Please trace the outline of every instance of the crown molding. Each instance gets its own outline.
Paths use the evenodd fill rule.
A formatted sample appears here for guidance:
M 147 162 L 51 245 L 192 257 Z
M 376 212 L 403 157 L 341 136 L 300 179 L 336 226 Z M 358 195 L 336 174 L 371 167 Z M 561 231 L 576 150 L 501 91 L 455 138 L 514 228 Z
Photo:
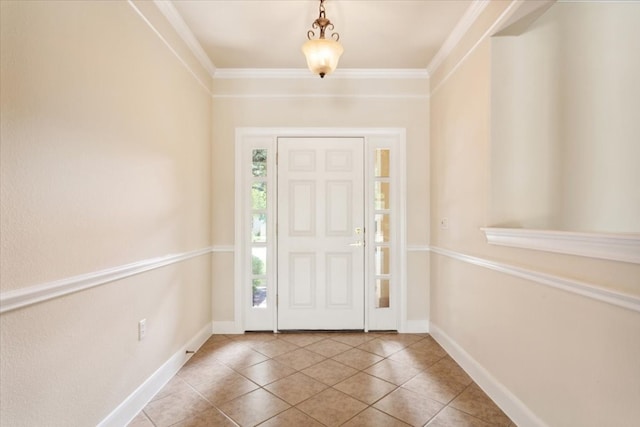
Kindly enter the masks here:
M 171 0 L 153 0 L 154 3 L 186 44 L 199 62 L 214 79 L 295 79 L 318 78 L 306 69 L 267 69 L 236 69 L 232 68 L 224 69 L 216 68 L 198 41 L 173 4 Z M 429 79 L 447 57 L 491 1 L 485 0 L 474 0 L 458 22 L 441 47 L 425 69 L 338 69 L 328 77 L 338 79 Z
M 490 2 L 486 0 L 474 0 L 456 25 L 434 57 L 431 60 L 426 70 L 429 75 L 433 75 L 438 68 L 448 56 L 484 10 Z
M 188 47 L 199 62 L 214 79 L 317 79 L 318 77 L 305 68 L 217 68 L 212 62 L 198 41 L 173 4 L 171 0 L 153 0 L 154 3 Z M 429 70 L 424 68 L 408 69 L 363 69 L 354 68 L 350 69 L 338 69 L 327 78 L 336 79 L 379 79 L 414 80 L 429 79 L 430 75 Z M 480 0 L 475 0 L 474 3 L 484 3 Z
M 512 0 L 503 12 L 477 40 L 455 64 L 447 74 L 438 82 L 436 86 L 431 88 L 430 95 L 434 96 L 438 91 L 448 80 L 466 60 L 485 39 L 495 33 L 496 29 L 501 27 L 504 23 L 524 2 L 529 0 Z M 436 69 L 431 71 L 435 74 Z
M 217 68 L 213 74 L 213 79 L 320 79 L 317 75 L 311 73 L 308 69 L 304 68 L 269 69 L 229 68 Z M 339 69 L 327 76 L 327 79 L 417 79 L 429 79 L 429 74 L 426 69 L 364 69 L 348 68 L 346 69 Z
M 178 52 L 175 49 L 172 45 L 156 27 L 139 7 L 135 4 L 134 0 L 126 0 L 129 5 L 148 27 L 162 42 L 174 56 L 194 78 L 198 83 L 207 93 L 212 94 L 209 83 L 211 83 L 202 81 L 200 77 Z
M 167 0 L 153 0 L 156 6 L 169 22 L 194 55 L 198 61 L 207 71 L 212 77 L 216 71 L 216 68 L 200 44 L 171 1 Z

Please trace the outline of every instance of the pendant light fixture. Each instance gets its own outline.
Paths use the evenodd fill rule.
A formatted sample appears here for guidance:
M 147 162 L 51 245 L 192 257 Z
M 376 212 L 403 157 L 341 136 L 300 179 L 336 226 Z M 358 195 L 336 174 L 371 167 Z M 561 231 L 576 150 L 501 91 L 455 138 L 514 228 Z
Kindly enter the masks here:
M 312 24 L 311 30 L 307 32 L 308 41 L 301 47 L 306 59 L 308 67 L 314 74 L 319 74 L 321 78 L 334 71 L 338 64 L 339 59 L 344 50 L 339 41 L 339 33 L 333 32 L 334 26 L 326 16 L 324 5 L 324 0 L 320 0 L 319 13 L 319 17 Z M 325 29 L 332 32 L 330 38 L 325 38 Z M 312 39 L 316 35 L 314 29 L 319 31 L 319 38 Z

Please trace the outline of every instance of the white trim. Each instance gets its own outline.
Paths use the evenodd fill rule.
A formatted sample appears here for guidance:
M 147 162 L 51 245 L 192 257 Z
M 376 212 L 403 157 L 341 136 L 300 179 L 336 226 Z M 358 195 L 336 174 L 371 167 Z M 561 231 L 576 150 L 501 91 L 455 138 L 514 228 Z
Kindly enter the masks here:
M 245 258 L 244 254 L 245 248 L 244 237 L 246 232 L 242 214 L 245 208 L 245 202 L 240 195 L 244 194 L 245 179 L 242 173 L 245 167 L 244 162 L 243 151 L 244 145 L 242 140 L 243 135 L 237 128 L 235 134 L 234 156 L 235 160 L 234 165 L 234 212 L 236 213 L 234 223 L 234 237 L 236 245 L 234 251 L 234 319 L 232 329 L 244 332 L 244 307 L 242 303 L 244 295 L 244 264 Z M 220 324 L 219 328 L 224 331 L 224 327 Z
M 587 297 L 638 312 L 640 312 L 640 296 L 633 295 L 603 287 L 545 273 L 534 271 L 519 267 L 499 262 L 489 260 L 464 254 L 450 250 L 432 246 L 430 250 L 435 253 L 449 257 L 454 259 L 500 272 L 547 286 Z
M 196 351 L 205 343 L 212 333 L 212 328 L 211 324 L 207 324 L 190 340 L 175 353 L 159 368 L 104 419 L 98 425 L 98 427 L 118 427 L 128 425 L 146 405 L 174 376 L 187 361 L 191 357 L 185 352 L 190 351 Z
M 504 385 L 499 381 L 455 341 L 450 337 L 439 327 L 436 324 L 430 323 L 430 332 L 433 337 L 445 350 L 467 373 L 496 404 L 509 416 L 514 423 L 521 427 L 543 427 L 547 425 L 541 420 L 515 395 Z
M 406 250 L 409 252 L 428 252 L 430 249 L 431 248 L 427 245 L 407 245 Z
M 283 93 L 261 94 L 252 93 L 248 94 L 232 94 L 213 94 L 212 97 L 218 99 L 265 99 L 310 98 L 322 99 L 323 98 L 329 99 L 334 98 L 359 99 L 413 99 L 428 100 L 430 95 L 410 94 L 350 94 L 328 93 L 315 93 L 303 94 Z
M 212 334 L 243 334 L 244 332 L 240 326 L 237 321 L 213 321 L 212 326 Z
M 238 127 L 235 133 L 235 208 L 236 212 L 243 212 L 244 204 L 241 198 L 244 188 L 242 170 L 247 166 L 243 162 L 243 147 L 253 138 L 265 138 L 274 142 L 278 137 L 365 137 L 365 146 L 370 139 L 391 138 L 398 143 L 398 152 L 400 156 L 399 171 L 406 171 L 406 137 L 406 129 L 400 128 L 283 128 Z M 246 251 L 243 236 L 245 232 L 242 221 L 235 220 L 235 227 L 236 244 L 235 248 L 234 299 L 234 323 L 233 330 L 241 333 L 245 328 L 245 316 L 242 296 L 244 291 L 242 284 L 244 282 L 243 261 L 246 256 Z M 397 330 L 406 330 L 406 304 L 406 226 L 403 222 L 400 228 L 397 248 L 399 252 L 398 261 L 399 269 L 398 276 L 400 287 L 398 300 L 400 303 L 395 316 L 397 316 L 396 326 Z M 400 173 L 401 209 L 400 215 L 406 219 L 406 173 Z M 369 329 L 367 324 L 364 329 Z
M 405 330 L 398 331 L 401 333 L 411 333 L 415 334 L 420 333 L 430 333 L 430 323 L 428 319 L 423 319 L 421 320 L 406 320 Z
M 211 253 L 213 248 L 209 247 L 202 249 L 181 253 L 152 258 L 128 264 L 50 282 L 0 293 L 0 314 L 59 297 L 130 277 L 148 271 Z
M 134 4 L 132 0 L 128 0 L 128 3 L 141 18 L 166 46 L 170 51 L 179 61 L 196 80 L 205 90 L 209 95 L 213 95 L 209 86 L 203 82 L 200 78 L 164 37 L 147 18 L 138 7 Z
M 445 59 L 450 55 L 452 51 L 471 27 L 490 2 L 485 0 L 474 0 L 456 25 L 434 57 L 431 60 L 427 67 L 427 71 L 429 75 L 433 75 Z
M 213 75 L 213 79 L 319 79 L 319 77 L 305 68 L 269 69 L 231 68 L 224 69 L 218 68 Z M 426 69 L 357 69 L 339 69 L 327 76 L 326 79 L 429 79 L 429 75 Z
M 171 1 L 165 0 L 153 0 L 154 3 L 169 22 L 191 51 L 195 57 L 209 74 L 210 76 L 214 75 L 216 68 L 184 20 Z
M 355 128 L 351 127 L 337 128 L 309 127 L 298 128 L 278 127 L 240 127 L 236 129 L 236 140 L 240 137 L 255 136 L 270 137 L 308 137 L 312 135 L 318 137 L 362 137 L 395 136 L 400 134 L 404 140 L 406 132 L 404 128 Z
M 397 245 L 393 247 L 399 252 L 399 267 L 398 271 L 400 287 L 399 292 L 400 298 L 398 329 L 401 332 L 409 330 L 408 318 L 408 294 L 407 290 L 408 286 L 407 277 L 408 276 L 406 243 L 407 239 L 407 202 L 408 198 L 407 191 L 407 187 L 406 136 L 406 130 L 402 129 L 400 136 L 400 150 L 398 150 L 400 157 L 400 163 L 398 171 L 398 176 L 400 193 L 400 203 L 399 214 L 402 220 L 399 223 L 400 233 Z
M 489 244 L 530 249 L 618 261 L 640 264 L 640 233 L 621 234 L 572 232 L 549 230 L 540 230 L 513 228 L 499 228 L 489 227 L 481 229 L 485 234 Z
M 435 88 L 431 89 L 430 95 L 434 96 L 435 94 L 457 70 L 475 50 L 487 37 L 493 34 L 498 27 L 510 17 L 525 0 L 514 0 L 509 5 L 490 27 L 473 45 L 454 66 L 442 79 Z
M 235 250 L 235 246 L 233 245 L 215 245 L 217 246 L 213 246 L 211 251 L 215 253 L 234 252 Z
M 398 196 L 391 198 L 391 203 L 388 209 L 392 216 L 400 220 L 391 220 L 390 229 L 391 236 L 390 249 L 392 254 L 389 275 L 391 281 L 390 298 L 391 303 L 389 308 L 375 308 L 375 299 L 372 291 L 375 278 L 375 249 L 377 245 L 372 236 L 367 239 L 371 242 L 365 249 L 367 254 L 365 288 L 367 299 L 365 322 L 366 330 L 392 330 L 403 331 L 407 328 L 406 323 L 406 290 L 407 284 L 406 247 L 406 134 L 403 130 L 394 135 L 379 136 L 365 135 L 365 151 L 367 160 L 366 187 L 366 206 L 367 212 L 365 226 L 371 232 L 376 229 L 374 217 L 376 212 L 374 201 L 375 186 L 374 167 L 375 149 L 390 149 L 390 173 L 388 179 L 391 193 Z
M 235 195 L 236 207 L 235 235 L 236 249 L 235 258 L 239 263 L 235 264 L 234 279 L 237 310 L 241 310 L 241 316 L 233 316 L 237 322 L 236 329 L 240 331 L 276 330 L 276 297 L 277 293 L 276 268 L 268 268 L 265 276 L 267 285 L 266 296 L 266 308 L 257 308 L 247 303 L 253 299 L 248 285 L 252 282 L 252 255 L 251 230 L 253 222 L 253 210 L 251 204 L 251 190 L 253 183 L 264 182 L 268 188 L 266 204 L 266 226 L 268 235 L 275 237 L 276 224 L 277 220 L 276 205 L 277 196 L 276 163 L 277 147 L 276 138 L 272 136 L 253 136 L 245 138 L 241 136 L 235 140 L 235 155 L 236 162 L 235 177 L 236 191 Z M 257 149 L 265 149 L 267 153 L 267 167 L 266 176 L 256 178 L 250 170 L 252 152 Z M 267 264 L 275 266 L 277 249 L 275 238 L 268 237 L 267 242 L 256 244 L 266 250 Z

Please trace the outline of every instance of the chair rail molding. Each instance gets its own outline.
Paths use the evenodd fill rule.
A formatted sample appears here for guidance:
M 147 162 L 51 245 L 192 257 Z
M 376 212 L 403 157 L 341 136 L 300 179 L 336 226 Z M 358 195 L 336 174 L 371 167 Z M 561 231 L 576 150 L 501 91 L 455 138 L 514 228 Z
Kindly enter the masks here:
M 571 279 L 528 269 L 509 264 L 461 253 L 453 250 L 432 246 L 430 252 L 481 267 L 507 274 L 537 283 L 543 285 L 562 290 L 635 311 L 640 313 L 640 296 L 634 295 L 600 286 Z
M 487 227 L 481 229 L 485 234 L 489 244 L 529 249 L 574 255 L 640 264 L 640 233 L 591 233 L 545 230 L 522 229 L 516 228 L 501 228 Z
M 112 282 L 145 272 L 218 251 L 215 247 L 209 246 L 201 249 L 147 259 L 111 268 L 80 275 L 32 286 L 21 288 L 0 293 L 0 314 L 38 303 Z M 233 248 L 222 248 L 232 252 Z

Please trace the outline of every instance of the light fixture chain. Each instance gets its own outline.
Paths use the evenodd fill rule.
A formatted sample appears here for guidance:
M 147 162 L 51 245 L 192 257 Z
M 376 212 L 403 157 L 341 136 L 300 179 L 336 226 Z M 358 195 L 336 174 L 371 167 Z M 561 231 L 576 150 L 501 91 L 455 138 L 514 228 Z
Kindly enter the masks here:
M 326 11 L 324 5 L 324 0 L 320 0 L 319 11 L 319 16 L 312 24 L 312 29 L 320 29 L 319 39 L 325 39 L 325 32 L 327 29 L 332 32 L 331 36 L 335 41 L 339 41 L 339 33 L 333 32 L 334 26 L 329 19 L 326 18 Z M 311 40 L 315 36 L 315 32 L 313 30 L 309 30 L 307 34 L 308 39 Z
M 326 11 L 324 5 L 325 0 L 319 0 L 319 17 L 312 23 L 311 28 L 307 33 L 308 40 L 303 46 L 303 50 L 309 67 L 313 72 L 318 74 L 322 77 L 329 73 L 333 72 L 343 51 L 342 46 L 337 42 L 340 38 L 339 34 L 334 31 L 334 26 L 326 16 Z M 327 28 L 331 34 L 328 41 L 324 36 Z M 314 39 L 318 31 L 318 39 Z

